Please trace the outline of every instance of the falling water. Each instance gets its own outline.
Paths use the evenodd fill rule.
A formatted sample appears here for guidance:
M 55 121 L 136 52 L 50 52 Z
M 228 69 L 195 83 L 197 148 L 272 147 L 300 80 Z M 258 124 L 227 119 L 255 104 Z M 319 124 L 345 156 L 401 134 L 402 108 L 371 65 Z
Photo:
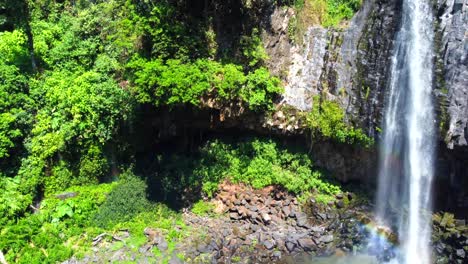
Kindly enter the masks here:
M 425 264 L 430 262 L 429 242 L 431 230 L 430 226 L 431 192 L 431 185 L 433 174 L 434 150 L 435 146 L 434 127 L 434 117 L 431 96 L 433 77 L 432 47 L 433 37 L 433 20 L 431 7 L 428 0 L 403 0 L 402 18 L 401 27 L 397 34 L 392 61 L 391 77 L 388 100 L 386 105 L 383 135 L 381 143 L 380 164 L 376 217 L 380 224 L 390 226 L 397 224 L 397 228 L 401 245 L 401 253 L 397 258 L 399 263 L 411 264 L 418 263 Z

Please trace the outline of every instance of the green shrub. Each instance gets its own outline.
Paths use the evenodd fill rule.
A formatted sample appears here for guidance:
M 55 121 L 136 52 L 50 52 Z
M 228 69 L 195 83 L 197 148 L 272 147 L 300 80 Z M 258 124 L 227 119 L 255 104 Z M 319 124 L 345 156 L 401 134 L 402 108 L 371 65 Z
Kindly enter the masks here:
M 40 210 L 34 214 L 28 214 L 16 221 L 8 222 L 0 226 L 0 248 L 6 255 L 7 260 L 13 263 L 53 263 L 64 260 L 71 257 L 73 253 L 80 249 L 83 238 L 82 234 L 87 233 L 91 236 L 95 233 L 90 228 L 93 218 L 99 207 L 105 200 L 107 195 L 116 184 L 102 184 L 82 187 L 73 187 L 65 191 L 68 193 L 73 193 L 75 196 L 63 200 L 50 196 L 45 198 L 41 203 Z
M 342 21 L 351 19 L 361 6 L 362 2 L 361 0 L 301 0 L 297 1 L 290 1 L 289 6 L 294 7 L 297 15 L 290 19 L 288 27 L 288 35 L 293 42 L 299 42 L 309 26 L 320 24 L 325 27 L 338 27 Z
M 0 174 L 0 190 L 2 190 L 0 193 L 0 227 L 12 220 L 21 215 L 27 207 L 32 201 L 32 195 L 22 193 L 20 187 L 21 183 L 21 179 L 18 177 L 12 178 L 4 176 Z
M 133 70 L 135 76 L 133 81 L 139 102 L 144 103 L 150 103 L 156 106 L 188 104 L 200 106 L 203 97 L 208 96 L 216 100 L 220 103 L 231 101 L 241 100 L 249 108 L 254 111 L 261 111 L 273 108 L 273 99 L 282 91 L 279 79 L 270 75 L 267 69 L 262 67 L 245 74 L 241 65 L 229 64 L 222 64 L 218 62 L 205 59 L 200 59 L 190 63 L 184 63 L 179 60 L 169 60 L 165 62 L 158 60 L 147 61 L 146 59 L 136 58 L 129 64 L 129 68 Z
M 206 216 L 212 213 L 213 213 L 214 208 L 214 204 L 212 203 L 201 200 L 193 204 L 192 211 L 195 214 L 201 216 Z
M 60 161 L 51 169 L 51 175 L 44 178 L 44 194 L 47 196 L 66 189 L 70 187 L 73 179 L 73 173 L 70 169 L 65 161 Z
M 336 194 L 340 189 L 335 185 L 330 183 L 322 173 L 313 167 L 312 160 L 304 153 L 295 153 L 280 147 L 273 140 L 261 140 L 255 139 L 230 146 L 219 141 L 209 142 L 202 150 L 203 159 L 202 164 L 196 172 L 204 175 L 203 188 L 208 195 L 212 195 L 213 190 L 212 186 L 223 178 L 229 179 L 235 182 L 241 182 L 252 185 L 255 188 L 262 188 L 266 186 L 275 184 L 283 186 L 288 190 L 295 193 L 299 193 L 310 190 L 314 190 L 329 195 Z M 212 166 L 216 167 L 216 169 L 204 169 Z M 218 175 L 212 175 L 213 172 Z
M 109 194 L 106 201 L 104 203 L 100 208 L 95 218 L 95 223 L 101 227 L 110 227 L 119 222 L 127 221 L 131 219 L 136 215 L 151 208 L 151 204 L 148 200 L 146 191 L 147 187 L 146 183 L 142 180 L 132 175 L 128 174 L 119 183 Z
M 94 145 L 90 147 L 82 157 L 80 162 L 79 175 L 74 184 L 78 185 L 91 184 L 96 184 L 98 181 L 103 179 L 105 175 L 109 172 L 109 167 L 108 160 L 104 156 L 100 148 Z
M 217 140 L 209 141 L 200 149 L 200 153 L 194 157 L 174 156 L 170 159 L 161 161 L 162 170 L 158 173 L 163 188 L 163 192 L 176 193 L 177 191 L 188 190 L 196 191 L 201 189 L 208 197 L 212 197 L 217 190 L 219 183 L 225 179 L 240 183 L 245 183 L 256 188 L 262 188 L 269 185 L 281 185 L 290 191 L 298 194 L 308 191 L 313 191 L 330 196 L 339 192 L 339 187 L 329 178 L 315 167 L 312 161 L 305 151 L 295 151 L 282 147 L 272 140 L 249 139 L 236 143 L 228 143 Z
M 263 48 L 263 43 L 259 35 L 259 32 L 257 28 L 254 28 L 252 31 L 251 36 L 242 36 L 240 42 L 243 52 L 246 61 L 250 68 L 255 68 L 261 66 L 263 66 L 268 57 L 264 47 Z
M 362 2 L 361 0 L 326 0 L 326 14 L 321 24 L 327 27 L 332 26 L 337 26 L 342 21 L 351 19 L 355 13 L 359 10 Z
M 313 104 L 312 109 L 306 117 L 306 124 L 312 131 L 315 138 L 321 137 L 330 138 L 342 143 L 357 144 L 361 144 L 367 147 L 373 144 L 373 140 L 366 135 L 361 129 L 356 129 L 347 125 L 344 120 L 345 114 L 343 110 L 338 103 L 326 100 L 321 100 L 319 96 L 313 98 Z

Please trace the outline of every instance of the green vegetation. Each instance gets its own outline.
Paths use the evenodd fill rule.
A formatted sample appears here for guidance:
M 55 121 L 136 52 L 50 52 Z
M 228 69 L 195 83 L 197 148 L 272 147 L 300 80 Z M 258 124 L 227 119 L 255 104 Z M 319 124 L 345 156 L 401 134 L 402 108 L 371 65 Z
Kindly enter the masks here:
M 120 175 L 124 179 L 115 187 L 114 187 L 107 197 L 106 201 L 102 205 L 95 216 L 94 220 L 97 226 L 104 227 L 111 227 L 116 223 L 129 221 L 138 214 L 147 211 L 151 207 L 151 203 L 147 200 L 146 183 L 140 179 L 128 174 Z
M 338 26 L 341 21 L 351 19 L 354 14 L 358 11 L 362 3 L 362 0 L 326 0 L 326 14 L 321 24 L 327 27 L 332 26 Z
M 97 230 L 93 230 L 90 226 L 92 217 L 96 210 L 105 200 L 106 195 L 112 188 L 113 184 L 103 184 L 96 186 L 74 187 L 66 191 L 76 193 L 76 196 L 65 200 L 61 200 L 52 196 L 43 200 L 39 209 L 39 213 L 26 215 L 18 221 L 12 221 L 3 226 L 0 232 L 2 237 L 0 247 L 6 255 L 8 261 L 18 263 L 43 263 L 47 262 L 51 263 L 68 258 L 74 253 L 72 246 L 80 247 L 82 243 L 80 236 L 83 234 L 84 228 L 88 228 L 89 235 L 97 234 Z
M 293 7 L 295 11 L 295 16 L 291 17 L 288 26 L 288 35 L 293 42 L 298 43 L 302 43 L 301 39 L 307 28 L 312 25 L 321 25 L 325 27 L 339 27 L 343 22 L 351 19 L 361 6 L 362 2 L 361 0 L 295 0 L 293 1 L 286 1 L 288 5 Z
M 214 61 L 203 59 L 198 60 L 192 63 L 183 63 L 179 60 L 168 60 L 165 64 L 160 60 L 147 61 L 140 58 L 131 62 L 129 67 L 136 70 L 134 83 L 136 84 L 137 99 L 142 103 L 151 103 L 157 106 L 163 105 L 188 104 L 199 106 L 203 97 L 208 97 L 215 98 L 221 104 L 226 102 L 239 100 L 245 103 L 247 107 L 254 111 L 267 110 L 272 109 L 274 96 L 283 91 L 279 84 L 279 79 L 271 77 L 266 68 L 260 68 L 245 74 L 241 66 L 233 64 L 223 64 Z
M 322 100 L 318 95 L 313 100 L 313 106 L 311 112 L 306 115 L 306 123 L 309 128 L 311 128 L 313 134 L 313 138 L 318 138 L 323 137 L 330 138 L 339 142 L 353 144 L 362 144 L 363 146 L 368 147 L 373 144 L 373 140 L 366 135 L 361 129 L 356 129 L 347 125 L 344 121 L 345 114 L 341 107 L 335 102 L 326 100 Z
M 202 190 L 208 197 L 212 197 L 217 190 L 218 184 L 224 180 L 229 180 L 235 183 L 245 183 L 251 185 L 255 188 L 262 188 L 269 185 L 281 185 L 291 192 L 298 194 L 309 191 L 327 196 L 331 196 L 340 192 L 340 187 L 322 172 L 313 166 L 313 162 L 304 150 L 294 151 L 286 148 L 271 140 L 247 139 L 234 143 L 230 143 L 217 140 L 207 142 L 204 146 L 200 148 L 200 153 L 196 156 L 185 157 L 176 155 L 168 159 L 164 159 L 160 161 L 162 168 L 159 175 L 162 179 L 162 193 L 178 193 L 181 189 Z
M 85 254 L 89 249 L 91 240 L 99 234 L 106 232 L 111 234 L 119 230 L 126 229 L 133 235 L 124 242 L 136 251 L 147 241 L 143 231 L 147 227 L 157 228 L 165 231 L 168 242 L 173 247 L 175 242 L 187 234 L 185 226 L 179 215 L 160 204 L 155 204 L 148 201 L 145 196 L 146 184 L 127 173 L 126 177 L 119 181 L 111 184 L 90 185 L 81 187 L 71 187 L 62 195 L 71 194 L 69 198 L 60 199 L 50 195 L 42 201 L 38 213 L 28 214 L 18 221 L 12 221 L 2 225 L 0 247 L 6 255 L 8 261 L 15 263 L 54 263 L 70 257 L 74 254 Z M 180 226 L 178 230 L 173 229 L 174 225 Z M 131 203 L 136 203 L 133 208 Z M 113 226 L 109 227 L 110 222 Z
M 80 1 L 0 0 L 0 238 L 0 249 L 11 263 L 54 263 L 86 252 L 90 247 L 92 238 L 104 232 L 110 234 L 126 228 L 133 236 L 124 242 L 136 249 L 147 241 L 142 231 L 147 227 L 163 229 L 169 246 L 173 249 L 177 240 L 187 234 L 181 215 L 154 201 L 155 196 L 164 202 L 180 199 L 197 202 L 201 195 L 212 196 L 220 182 L 227 179 L 260 188 L 272 184 L 278 184 L 295 193 L 311 192 L 328 198 L 340 189 L 314 166 L 310 157 L 304 151 L 294 152 L 272 141 L 255 140 L 233 143 L 212 140 L 194 153 L 170 156 L 168 149 L 150 149 L 161 153 L 155 169 L 148 164 L 139 174 L 142 178 L 133 176 L 133 168 L 140 164 L 141 153 L 161 142 L 153 122 L 158 116 L 184 109 L 202 112 L 207 109 L 215 113 L 224 106 L 232 106 L 261 115 L 274 109 L 274 102 L 282 91 L 280 80 L 270 74 L 266 66 L 267 55 L 260 37 L 262 32 L 256 9 L 247 3 L 241 3 L 241 13 L 226 17 L 233 9 L 233 3 L 224 1 L 206 1 L 204 8 L 197 9 L 184 0 L 143 1 L 139 0 Z M 342 120 L 343 116 L 333 114 L 339 109 L 322 105 L 318 115 L 311 113 L 311 127 L 321 136 L 339 139 L 343 142 L 357 142 L 361 135 L 358 131 L 341 126 L 329 117 Z M 193 212 L 200 215 L 210 215 L 213 209 L 210 203 L 198 202 L 193 205 Z M 139 141 L 141 130 L 152 130 Z M 296 6 L 305 10 L 310 2 Z M 184 197 L 182 190 L 195 197 Z
M 192 211 L 195 214 L 201 216 L 206 216 L 212 214 L 214 209 L 214 204 L 212 203 L 201 200 L 193 204 Z

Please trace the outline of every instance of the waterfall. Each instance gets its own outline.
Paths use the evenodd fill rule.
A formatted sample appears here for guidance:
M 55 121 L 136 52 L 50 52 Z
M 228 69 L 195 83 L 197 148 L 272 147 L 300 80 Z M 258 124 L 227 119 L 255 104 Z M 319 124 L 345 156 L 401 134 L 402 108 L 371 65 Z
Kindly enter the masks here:
M 380 148 L 379 180 L 375 214 L 377 223 L 384 225 L 391 226 L 397 229 L 401 246 L 399 255 L 397 259 L 398 263 L 410 264 L 419 263 L 423 264 L 430 263 L 431 255 L 429 248 L 431 229 L 431 187 L 433 172 L 435 142 L 434 113 L 431 94 L 433 81 L 433 23 L 432 10 L 428 0 L 403 0 L 402 17 L 401 26 L 396 36 L 391 68 L 391 77 L 383 124 L 383 133 Z

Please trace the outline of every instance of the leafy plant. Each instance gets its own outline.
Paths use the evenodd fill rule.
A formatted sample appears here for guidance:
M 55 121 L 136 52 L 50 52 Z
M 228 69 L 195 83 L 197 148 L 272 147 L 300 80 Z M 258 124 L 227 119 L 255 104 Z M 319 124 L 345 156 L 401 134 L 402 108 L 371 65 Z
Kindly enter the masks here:
M 114 184 L 102 184 L 100 185 L 81 187 L 74 187 L 67 190 L 67 193 L 74 193 L 73 197 L 63 200 L 50 196 L 43 200 L 39 209 L 41 209 L 35 214 L 28 214 L 14 222 L 10 222 L 0 228 L 0 234 L 3 238 L 0 242 L 0 247 L 6 255 L 7 260 L 17 263 L 51 263 L 64 260 L 70 257 L 83 244 L 82 237 L 85 228 L 89 228 L 92 217 L 96 212 L 99 205 L 103 203 L 106 198 L 106 194 L 113 188 Z M 93 234 L 93 230 L 89 229 L 90 234 Z
M 311 158 L 304 152 L 296 152 L 280 146 L 272 140 L 248 139 L 239 143 L 228 143 L 218 140 L 209 141 L 200 149 L 200 153 L 194 157 L 173 156 L 170 160 L 162 160 L 162 170 L 157 174 L 161 177 L 162 192 L 176 193 L 178 188 L 195 191 L 201 189 L 208 197 L 212 197 L 221 181 L 228 179 L 234 182 L 242 182 L 257 188 L 262 188 L 269 185 L 280 185 L 292 192 L 299 194 L 303 192 L 312 191 L 326 195 L 332 195 L 337 193 L 341 190 L 330 178 L 314 167 Z
M 129 220 L 139 213 L 143 212 L 152 207 L 146 196 L 146 186 L 145 182 L 132 175 L 125 175 L 123 179 L 109 194 L 106 201 L 104 203 L 100 208 L 95 218 L 95 223 L 101 227 L 110 227 L 119 222 L 124 222 Z
M 208 215 L 212 213 L 214 209 L 214 204 L 201 200 L 193 204 L 191 211 L 195 214 L 200 216 L 204 216 Z
M 313 98 L 313 106 L 311 112 L 306 117 L 306 121 L 307 125 L 315 135 L 315 137 L 324 137 L 333 139 L 339 142 L 353 144 L 361 144 L 365 146 L 369 146 L 373 144 L 373 140 L 363 133 L 361 129 L 356 129 L 347 125 L 344 121 L 344 112 L 336 102 L 325 100 L 321 100 L 319 96 Z
M 272 107 L 274 97 L 282 91 L 279 79 L 271 76 L 266 68 L 260 68 L 247 74 L 244 74 L 241 66 L 230 64 L 223 64 L 214 61 L 202 59 L 196 61 L 192 63 L 184 63 L 179 60 L 169 60 L 165 62 L 161 60 L 156 60 L 148 61 L 141 58 L 137 58 L 129 64 L 130 68 L 134 70 L 135 78 L 133 82 L 135 86 L 138 100 L 142 103 L 151 103 L 157 106 L 166 105 L 189 104 L 201 106 L 203 97 L 208 96 L 217 100 L 221 103 L 225 103 L 230 100 L 240 100 L 246 104 L 251 110 L 258 111 L 269 109 Z

